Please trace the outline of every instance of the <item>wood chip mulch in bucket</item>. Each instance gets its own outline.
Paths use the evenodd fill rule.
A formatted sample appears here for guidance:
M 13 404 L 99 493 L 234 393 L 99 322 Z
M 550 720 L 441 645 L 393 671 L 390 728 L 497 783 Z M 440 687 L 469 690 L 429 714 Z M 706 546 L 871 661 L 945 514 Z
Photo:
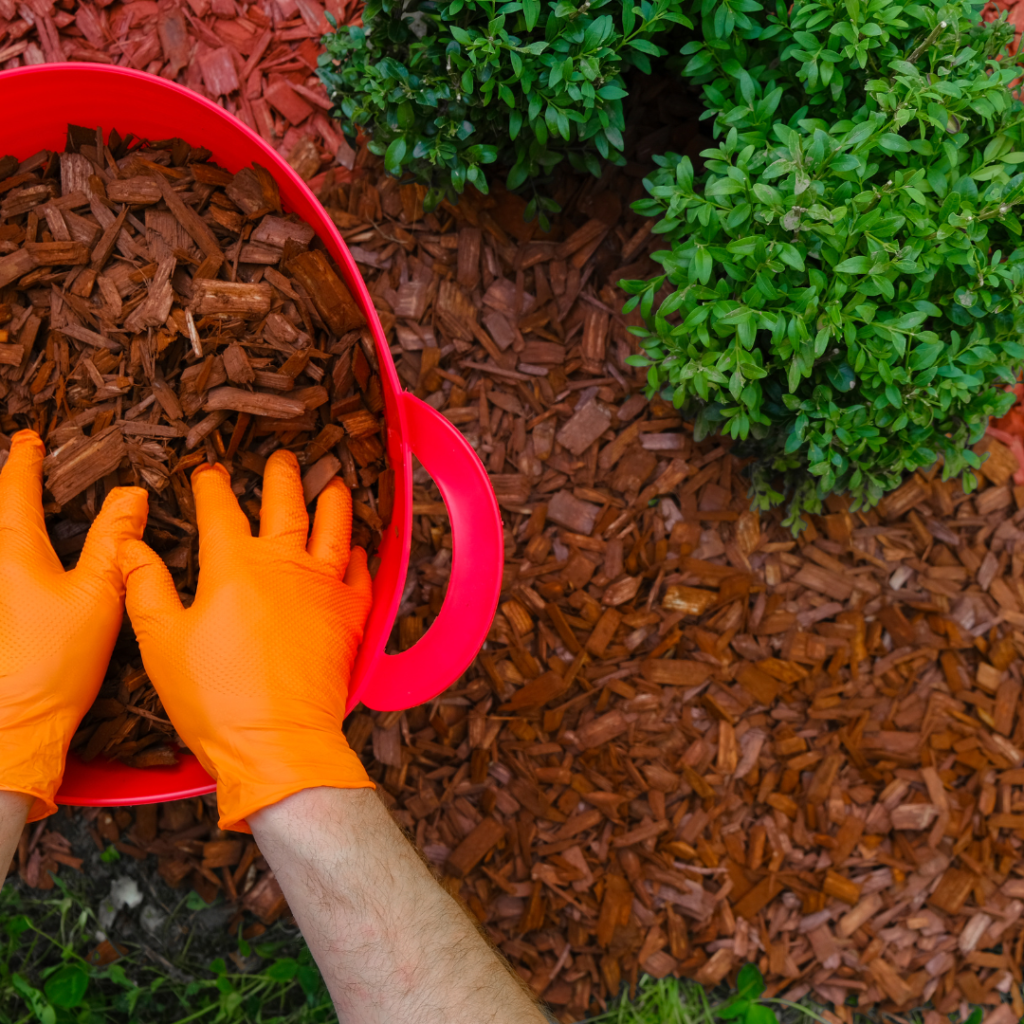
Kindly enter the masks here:
M 934 472 L 914 476 L 873 511 L 852 514 L 838 498 L 795 540 L 772 515 L 749 511 L 743 459 L 717 438 L 698 443 L 672 406 L 643 399 L 643 378 L 623 360 L 634 349 L 616 280 L 653 274 L 656 237 L 630 210 L 653 152 L 701 150 L 697 108 L 688 97 L 654 83 L 634 111 L 630 163 L 598 180 L 564 181 L 558 193 L 566 212 L 548 237 L 521 221 L 522 202 L 500 190 L 424 215 L 421 189 L 389 179 L 367 159 L 352 183 L 323 178 L 321 194 L 371 286 L 404 381 L 471 437 L 490 471 L 506 524 L 506 570 L 501 605 L 485 650 L 464 678 L 432 704 L 403 713 L 355 712 L 346 727 L 385 797 L 451 892 L 461 898 L 534 991 L 565 1021 L 579 1020 L 644 972 L 728 982 L 745 960 L 758 962 L 774 993 L 813 994 L 850 1022 L 849 1000 L 871 1013 L 931 1003 L 944 1014 L 967 1004 L 984 1006 L 986 1024 L 1011 1024 L 1024 1014 L 1020 993 L 1024 938 L 1024 723 L 1020 658 L 1024 651 L 1024 488 L 1013 486 L 1016 459 L 991 437 L 980 490 L 969 496 Z M 251 840 L 217 832 L 209 799 L 134 810 L 84 811 L 97 842 L 141 859 L 153 854 L 164 880 L 237 902 L 237 922 L 251 937 L 287 911 L 279 889 Z M 413 565 L 395 637 L 404 648 L 421 636 L 443 600 L 452 543 L 439 494 L 420 469 L 417 476 Z M 27 883 L 52 886 L 48 872 L 76 860 L 58 831 L 60 818 L 26 831 L 16 865 Z
M 111 486 L 140 485 L 149 491 L 147 537 L 170 568 L 185 606 L 191 603 L 198 564 L 198 535 L 188 471 L 206 461 L 218 461 L 231 473 L 232 487 L 254 527 L 260 522 L 257 494 L 268 454 L 284 445 L 298 457 L 307 503 L 340 474 L 353 493 L 353 540 L 373 556 L 394 504 L 393 472 L 385 466 L 383 396 L 373 342 L 361 312 L 324 251 L 312 246 L 315 228 L 283 212 L 277 183 L 258 163 L 232 174 L 209 161 L 210 152 L 177 138 L 149 146 L 128 135 L 68 125 L 66 152 L 0 158 L 0 251 L 0 325 L 0 467 L 6 462 L 10 433 L 34 427 L 50 450 L 43 464 L 48 529 L 59 557 L 76 562 L 89 527 Z M 177 764 L 174 735 L 130 633 L 118 639 L 101 692 L 70 743 L 84 762 L 102 755 L 141 768 Z

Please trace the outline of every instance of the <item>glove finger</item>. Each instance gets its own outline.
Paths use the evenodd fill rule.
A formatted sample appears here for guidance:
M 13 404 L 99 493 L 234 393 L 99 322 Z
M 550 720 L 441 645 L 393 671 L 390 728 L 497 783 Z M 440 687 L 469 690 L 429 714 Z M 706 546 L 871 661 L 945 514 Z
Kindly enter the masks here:
M 215 548 L 227 541 L 251 537 L 249 522 L 239 505 L 236 497 L 231 488 L 230 475 L 222 465 L 203 464 L 194 471 L 191 478 L 200 542 L 200 565 L 202 561 L 203 548 L 209 545 Z
M 117 562 L 123 575 L 126 594 L 126 608 L 141 645 L 151 635 L 159 621 L 184 610 L 181 603 L 170 572 L 160 557 L 147 545 L 140 540 L 130 539 L 122 542 L 118 547 Z
M 309 531 L 309 518 L 306 508 L 298 462 L 294 454 L 287 450 L 278 450 L 269 457 L 264 473 L 261 515 L 259 537 L 287 541 L 297 548 L 304 549 Z
M 48 538 L 42 507 L 42 464 L 46 448 L 36 431 L 22 430 L 13 435 L 8 459 L 0 475 L 0 530 L 15 532 L 20 542 L 25 545 L 51 569 L 62 572 L 62 567 Z
M 330 564 L 340 579 L 344 577 L 349 564 L 352 517 L 352 501 L 350 491 L 340 478 L 334 477 L 318 496 L 313 528 L 307 549 L 310 556 Z
M 77 566 L 73 573 L 100 577 L 104 579 L 121 595 L 124 591 L 124 578 L 117 559 L 119 547 L 124 541 L 141 539 L 148 514 L 148 494 L 144 489 L 137 487 L 119 487 L 111 490 L 104 502 L 102 509 L 90 528 Z
M 361 625 L 365 625 L 372 603 L 372 578 L 368 568 L 366 551 L 359 546 L 352 548 L 346 573 L 343 582 L 351 589 L 358 600 L 358 612 L 361 618 Z

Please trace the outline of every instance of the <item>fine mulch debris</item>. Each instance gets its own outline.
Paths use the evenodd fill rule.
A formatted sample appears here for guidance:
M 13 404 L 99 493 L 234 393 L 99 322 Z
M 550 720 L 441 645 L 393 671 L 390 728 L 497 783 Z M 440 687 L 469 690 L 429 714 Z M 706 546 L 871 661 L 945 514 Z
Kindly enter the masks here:
M 916 474 L 872 511 L 852 514 L 838 498 L 795 539 L 770 515 L 750 511 L 743 459 L 721 438 L 698 442 L 672 405 L 644 400 L 642 375 L 624 362 L 635 347 L 616 281 L 654 273 L 652 226 L 630 212 L 653 153 L 702 150 L 697 100 L 655 80 L 630 113 L 629 163 L 592 180 L 563 179 L 555 188 L 565 212 L 548 236 L 521 221 L 523 202 L 499 188 L 425 215 L 422 188 L 392 180 L 360 150 L 350 181 L 331 173 L 319 191 L 367 279 L 404 383 L 458 425 L 487 465 L 505 520 L 505 575 L 500 607 L 485 648 L 464 678 L 430 704 L 404 712 L 354 712 L 345 728 L 398 821 L 409 830 L 446 887 L 466 904 L 530 986 L 565 1021 L 578 1020 L 643 973 L 689 975 L 708 985 L 733 978 L 743 961 L 758 962 L 774 993 L 811 994 L 834 1005 L 834 1020 L 852 1021 L 848 998 L 870 1013 L 931 1003 L 943 1014 L 971 1004 L 985 1007 L 985 1024 L 1011 1024 L 1024 1014 L 1020 992 L 1024 934 L 1024 725 L 1020 655 L 1024 653 L 1024 488 L 1015 485 L 1016 458 L 991 436 L 979 491 L 969 496 L 934 472 Z M 252 839 L 221 834 L 190 800 L 157 808 L 87 812 L 97 836 L 129 856 L 155 856 L 162 877 L 238 907 L 231 924 L 252 935 L 287 908 Z M 394 641 L 406 648 L 422 635 L 443 601 L 453 541 L 438 491 L 417 469 L 412 564 Z M 43 886 L 68 854 L 43 826 L 27 830 L 17 869 Z

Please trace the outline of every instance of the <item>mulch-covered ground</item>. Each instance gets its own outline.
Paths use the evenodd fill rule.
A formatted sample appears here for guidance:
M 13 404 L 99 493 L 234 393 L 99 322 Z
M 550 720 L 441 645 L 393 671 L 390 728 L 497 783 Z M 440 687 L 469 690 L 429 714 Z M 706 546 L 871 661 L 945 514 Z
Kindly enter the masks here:
M 933 472 L 916 476 L 870 513 L 850 513 L 838 498 L 797 539 L 748 507 L 744 460 L 716 438 L 699 443 L 672 405 L 644 400 L 642 376 L 624 363 L 634 346 L 615 281 L 653 272 L 651 227 L 629 211 L 653 152 L 701 150 L 695 100 L 653 81 L 631 111 L 630 163 L 597 179 L 565 179 L 557 187 L 565 212 L 548 237 L 521 222 L 522 201 L 497 190 L 424 215 L 421 189 L 386 178 L 364 151 L 352 154 L 323 115 L 327 103 L 312 76 L 323 7 L 314 1 L 87 4 L 0 1 L 2 60 L 111 59 L 175 77 L 216 96 L 284 148 L 319 191 L 371 286 L 402 380 L 459 426 L 485 460 L 504 513 L 504 593 L 487 645 L 467 675 L 432 704 L 402 713 L 355 712 L 346 728 L 398 819 L 538 995 L 566 1022 L 582 1017 L 640 974 L 683 974 L 712 985 L 754 960 L 777 992 L 816 994 L 849 1021 L 848 998 L 863 1008 L 984 1005 L 987 1024 L 1010 1024 L 1024 1015 L 1024 722 L 1020 657 L 1024 652 L 1024 494 L 1011 451 L 990 437 L 981 490 L 971 496 Z M 166 881 L 238 903 L 235 921 L 250 937 L 287 910 L 252 840 L 218 832 L 210 799 L 156 807 L 86 813 L 96 842 L 151 861 Z M 418 471 L 413 561 L 395 641 L 406 647 L 421 635 L 443 600 L 452 543 L 438 491 Z M 16 865 L 24 881 L 42 887 L 76 856 L 44 822 L 27 830 Z
M 342 25 L 359 16 L 360 0 L 293 0 L 261 0 L 253 4 L 231 0 L 132 0 L 126 3 L 108 0 L 0 0 L 0 70 L 64 61 L 86 61 L 138 69 L 177 82 L 221 104 L 283 153 L 306 180 L 314 179 L 337 162 L 350 168 L 355 155 L 329 116 L 330 104 L 315 72 L 322 34 L 329 30 L 325 10 Z

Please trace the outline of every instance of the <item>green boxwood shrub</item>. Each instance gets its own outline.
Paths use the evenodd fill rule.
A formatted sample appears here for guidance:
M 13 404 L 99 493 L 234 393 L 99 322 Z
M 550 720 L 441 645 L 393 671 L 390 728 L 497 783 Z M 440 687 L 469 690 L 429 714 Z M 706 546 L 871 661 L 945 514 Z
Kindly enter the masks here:
M 462 193 L 467 181 L 486 194 L 488 187 L 484 165 L 496 163 L 507 168 L 507 188 L 533 191 L 526 218 L 558 209 L 542 186 L 554 167 L 567 157 L 574 169 L 601 175 L 600 158 L 623 164 L 623 100 L 627 94 L 622 72 L 630 66 L 649 72 L 651 57 L 668 53 L 652 40 L 676 24 L 692 27 L 682 13 L 683 0 L 577 0 L 366 0 L 362 28 L 345 28 L 327 37 L 318 72 L 335 104 L 345 132 L 353 136 L 361 130 L 369 137 L 369 150 L 383 156 L 388 173 L 417 179 L 429 185 L 427 207 Z
M 758 0 L 705 0 L 697 5 L 702 38 L 683 47 L 682 74 L 700 85 L 718 145 L 703 152 L 704 172 L 697 177 L 689 159 L 672 154 L 660 158 L 637 210 L 654 217 L 667 247 L 655 255 L 665 274 L 626 286 L 645 319 L 636 364 L 648 367 L 649 391 L 662 393 L 695 417 L 698 434 L 719 429 L 756 457 L 752 492 L 761 509 L 788 500 L 787 523 L 798 530 L 803 512 L 817 512 L 830 492 L 850 495 L 854 508 L 869 506 L 900 482 L 903 473 L 944 459 L 944 476 L 962 474 L 969 491 L 979 462 L 968 446 L 980 439 L 989 417 L 1005 414 L 1014 398 L 1003 390 L 1024 360 L 1021 226 L 1017 210 L 1024 194 L 1024 107 L 1008 88 L 1021 69 L 998 59 L 1014 34 L 1004 20 L 981 25 L 978 6 L 964 0 L 942 5 L 900 0 L 803 0 L 764 7 Z

